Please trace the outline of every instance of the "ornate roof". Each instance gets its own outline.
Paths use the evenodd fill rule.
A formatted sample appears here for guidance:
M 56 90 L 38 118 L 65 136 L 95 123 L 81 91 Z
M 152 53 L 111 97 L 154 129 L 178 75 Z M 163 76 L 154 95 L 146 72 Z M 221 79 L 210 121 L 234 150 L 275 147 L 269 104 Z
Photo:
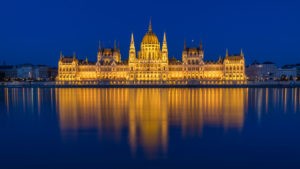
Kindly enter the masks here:
M 154 32 L 153 33 L 152 28 L 151 19 L 150 21 L 148 31 L 146 34 L 143 38 L 142 43 L 145 44 L 159 44 L 159 42 L 158 38 Z
M 147 32 L 145 36 L 143 38 L 142 43 L 145 44 L 159 44 L 159 42 L 157 36 L 152 32 Z

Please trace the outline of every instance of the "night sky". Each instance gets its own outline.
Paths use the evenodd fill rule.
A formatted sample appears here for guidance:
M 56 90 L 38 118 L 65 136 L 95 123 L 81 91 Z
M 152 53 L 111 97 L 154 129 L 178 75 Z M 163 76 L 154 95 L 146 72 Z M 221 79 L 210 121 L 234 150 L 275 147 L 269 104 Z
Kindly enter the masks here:
M 188 46 L 198 46 L 201 39 L 205 50 L 204 60 L 217 60 L 220 55 L 224 56 L 227 47 L 230 54 L 239 53 L 242 47 L 245 54 L 247 64 L 251 63 L 256 59 L 260 61 L 273 61 L 280 66 L 284 64 L 300 62 L 299 40 L 300 36 L 300 2 L 295 0 L 246 0 L 207 0 L 203 1 L 199 0 L 172 1 L 152 0 L 147 1 L 137 0 L 128 1 L 111 0 L 107 1 L 99 0 L 7 0 L 1 1 L 0 10 L 0 57 L 1 65 L 4 61 L 8 64 L 19 64 L 23 63 L 44 64 L 56 66 L 61 51 L 66 55 L 71 55 L 74 51 L 80 59 L 86 57 L 95 62 L 99 39 L 105 47 L 113 47 L 114 40 L 119 41 L 123 59 L 127 59 L 131 32 L 134 32 L 136 49 L 140 48 L 140 43 L 148 27 L 149 19 L 152 18 L 153 30 L 162 42 L 163 32 L 166 31 L 169 51 L 169 57 L 180 58 L 185 38 Z

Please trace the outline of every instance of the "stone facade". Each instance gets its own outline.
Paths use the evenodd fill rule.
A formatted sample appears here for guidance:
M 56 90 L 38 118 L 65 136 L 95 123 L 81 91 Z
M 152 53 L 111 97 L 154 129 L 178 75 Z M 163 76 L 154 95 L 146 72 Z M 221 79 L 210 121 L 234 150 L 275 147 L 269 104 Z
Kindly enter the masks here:
M 58 72 L 57 81 L 114 81 L 127 83 L 130 82 L 139 84 L 142 83 L 160 83 L 167 82 L 172 84 L 183 81 L 196 80 L 225 80 L 242 81 L 246 80 L 245 69 L 245 61 L 243 52 L 237 55 L 230 56 L 227 50 L 225 58 L 220 58 L 216 61 L 204 61 L 204 51 L 202 47 L 202 42 L 199 47 L 191 48 L 187 48 L 185 44 L 182 54 L 182 60 L 178 60 L 174 58 L 169 58 L 168 51 L 166 33 L 164 33 L 162 45 L 161 46 L 158 38 L 152 29 L 152 25 L 150 21 L 148 30 L 143 39 L 140 45 L 140 51 L 136 52 L 133 33 L 131 36 L 130 47 L 128 57 L 128 61 L 122 61 L 120 51 L 115 44 L 114 48 L 102 48 L 99 46 L 96 63 L 86 60 L 78 60 L 75 54 L 69 58 L 61 54 L 58 64 Z

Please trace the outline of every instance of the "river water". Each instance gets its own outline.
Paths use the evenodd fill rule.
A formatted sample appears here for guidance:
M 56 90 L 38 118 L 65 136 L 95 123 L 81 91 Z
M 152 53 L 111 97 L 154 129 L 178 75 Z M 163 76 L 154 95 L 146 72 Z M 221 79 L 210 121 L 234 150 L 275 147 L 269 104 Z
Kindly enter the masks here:
M 127 168 L 300 168 L 300 88 L 206 88 L 202 89 L 150 88 L 142 89 L 110 88 L 0 88 L 0 168 Z

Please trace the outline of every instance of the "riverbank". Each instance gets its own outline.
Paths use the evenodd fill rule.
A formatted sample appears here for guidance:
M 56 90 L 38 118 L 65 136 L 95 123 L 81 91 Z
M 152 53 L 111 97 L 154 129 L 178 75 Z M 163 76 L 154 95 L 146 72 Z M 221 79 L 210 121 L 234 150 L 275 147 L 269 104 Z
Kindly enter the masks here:
M 5 88 L 300 88 L 300 81 L 278 81 L 258 82 L 248 81 L 241 83 L 220 83 L 216 81 L 209 81 L 211 82 L 195 83 L 170 84 L 122 84 L 100 83 L 94 83 L 74 84 L 68 83 L 62 84 L 64 83 L 50 82 L 0 82 L 0 87 Z

